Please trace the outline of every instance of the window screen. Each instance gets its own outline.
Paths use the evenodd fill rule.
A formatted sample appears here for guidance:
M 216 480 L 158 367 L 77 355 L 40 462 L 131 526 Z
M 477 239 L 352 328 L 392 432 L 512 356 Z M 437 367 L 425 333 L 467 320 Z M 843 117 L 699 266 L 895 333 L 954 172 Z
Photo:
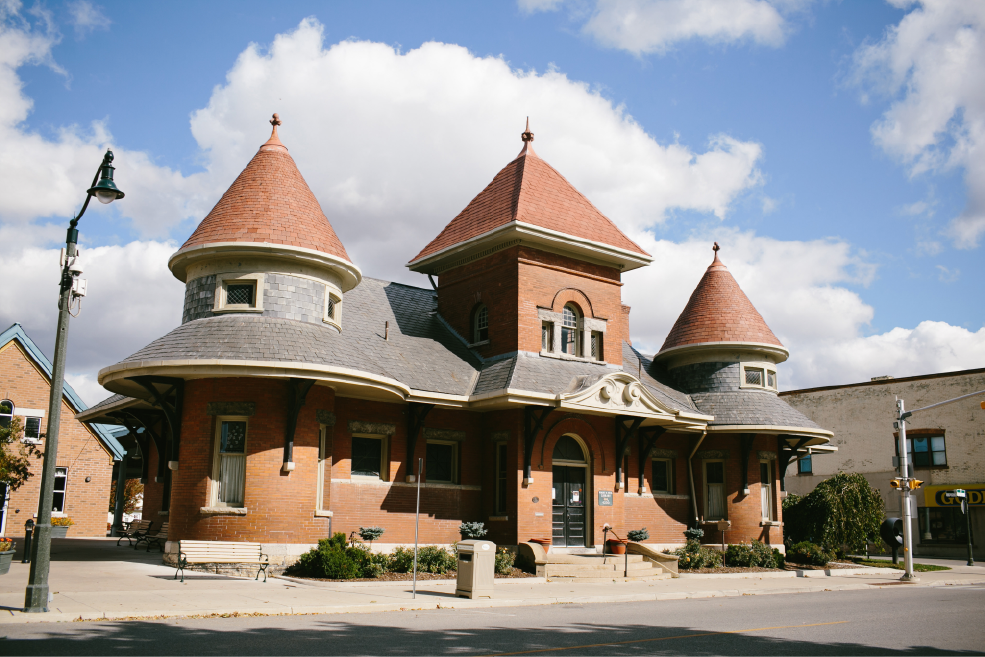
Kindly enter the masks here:
M 251 284 L 229 284 L 227 287 L 227 296 L 226 301 L 227 305 L 245 305 L 254 306 L 254 286 Z
M 336 303 L 335 299 L 330 296 L 328 299 L 327 313 L 328 319 L 335 319 L 335 313 Z
M 378 438 L 352 437 L 352 461 L 351 474 L 356 475 L 381 477 L 382 452 L 382 440 Z
M 65 507 L 67 488 L 67 468 L 56 468 L 53 488 L 52 513 L 65 513 Z

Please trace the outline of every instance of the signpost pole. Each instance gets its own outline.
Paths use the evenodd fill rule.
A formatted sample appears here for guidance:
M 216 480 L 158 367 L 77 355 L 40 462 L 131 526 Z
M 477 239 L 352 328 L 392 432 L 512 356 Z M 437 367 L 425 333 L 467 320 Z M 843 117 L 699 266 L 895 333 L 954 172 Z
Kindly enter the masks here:
M 974 566 L 973 548 L 971 532 L 970 511 L 970 500 L 966 493 L 966 497 L 961 502 L 963 511 L 965 515 L 966 519 L 967 547 L 967 553 L 968 555 L 967 566 Z
M 422 463 L 424 459 L 420 458 L 417 471 L 417 496 L 415 520 L 415 544 L 414 553 L 413 576 L 413 591 L 412 598 L 416 599 L 417 568 L 418 558 L 419 519 L 420 503 L 420 490 Z
M 911 495 L 907 444 L 906 439 L 906 427 L 904 401 L 898 398 L 897 405 L 899 424 L 899 433 L 902 477 L 905 484 L 899 487 L 902 497 L 904 552 L 904 574 L 901 578 L 902 581 L 912 581 L 916 579 L 913 573 L 912 550 L 913 546 L 912 536 L 910 496 Z

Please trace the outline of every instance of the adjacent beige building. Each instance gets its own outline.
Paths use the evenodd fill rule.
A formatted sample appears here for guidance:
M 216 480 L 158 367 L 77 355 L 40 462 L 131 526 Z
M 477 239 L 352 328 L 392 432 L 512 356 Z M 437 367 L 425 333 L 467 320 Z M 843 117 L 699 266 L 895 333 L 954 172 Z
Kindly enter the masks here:
M 897 476 L 893 461 L 897 448 L 894 426 L 896 397 L 902 398 L 908 411 L 985 389 L 985 368 L 903 378 L 879 378 L 868 382 L 791 391 L 780 393 L 784 400 L 816 423 L 834 431 L 832 445 L 838 447 L 835 453 L 805 454 L 789 466 L 785 479 L 787 492 L 802 495 L 810 492 L 818 483 L 839 472 L 860 472 L 881 493 L 886 502 L 887 515 L 902 517 L 901 495 L 890 487 L 890 481 Z M 971 531 L 976 559 L 985 559 L 985 548 L 982 540 L 985 535 L 985 411 L 981 406 L 985 394 L 915 414 L 907 421 L 907 436 L 915 477 L 925 483 L 914 495 L 914 519 L 915 555 L 964 557 L 967 543 L 966 520 L 960 509 L 943 496 L 944 491 L 960 488 L 967 489 L 971 503 Z

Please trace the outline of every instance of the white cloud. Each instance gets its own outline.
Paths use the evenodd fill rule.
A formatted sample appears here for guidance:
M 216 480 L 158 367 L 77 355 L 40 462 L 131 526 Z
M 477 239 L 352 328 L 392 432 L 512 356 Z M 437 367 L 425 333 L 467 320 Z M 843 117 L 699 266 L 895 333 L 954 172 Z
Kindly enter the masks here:
M 77 36 L 81 38 L 90 32 L 98 29 L 103 30 L 109 29 L 111 22 L 109 18 L 102 12 L 102 8 L 92 4 L 86 0 L 76 0 L 67 4 L 67 7 Z
M 962 0 L 935 0 L 916 3 L 911 0 L 890 0 L 896 7 L 913 9 L 878 42 L 864 45 L 856 51 L 852 81 L 864 90 L 866 99 L 873 92 L 893 99 L 888 109 L 872 128 L 874 142 L 905 165 L 913 176 L 928 172 L 941 172 L 962 166 L 969 197 L 965 209 L 948 227 L 947 232 L 959 248 L 974 248 L 985 231 L 985 65 L 985 3 Z
M 529 14 L 539 12 L 548 12 L 557 10 L 564 2 L 564 0 L 517 0 L 518 6 L 522 12 Z
M 605 212 L 629 228 L 661 223 L 668 211 L 678 207 L 725 216 L 734 198 L 760 182 L 761 145 L 714 134 L 703 151 L 679 143 L 659 144 L 621 108 L 584 84 L 553 70 L 545 72 L 517 71 L 499 57 L 476 57 L 460 46 L 429 42 L 405 54 L 380 43 L 348 41 L 324 47 L 322 25 L 307 19 L 293 32 L 277 36 L 266 54 L 253 45 L 242 53 L 205 108 L 192 115 L 192 132 L 208 154 L 212 177 L 228 186 L 267 136 L 267 118 L 276 110 L 284 123 L 278 131 L 355 262 L 368 274 L 411 281 L 403 266 L 519 152 L 525 116 L 530 115 L 537 151 Z
M 166 266 L 167 260 L 177 247 L 172 243 L 138 241 L 122 246 L 81 247 L 81 260 L 88 283 L 88 294 L 82 301 L 81 313 L 71 321 L 67 367 L 70 381 L 93 381 L 97 370 L 121 359 L 171 330 L 180 323 L 184 292 L 183 285 L 173 278 Z M 57 288 L 59 277 L 59 250 L 34 247 L 1 251 L 0 254 L 0 323 L 4 328 L 14 322 L 20 322 L 31 337 L 49 357 L 53 357 L 54 334 L 57 320 Z M 99 401 L 100 397 L 84 386 L 89 396 L 82 395 L 87 402 Z
M 941 265 L 936 265 L 936 267 L 939 271 L 938 277 L 941 282 L 948 283 L 956 282 L 960 276 L 960 270 L 956 269 L 949 269 L 948 267 Z

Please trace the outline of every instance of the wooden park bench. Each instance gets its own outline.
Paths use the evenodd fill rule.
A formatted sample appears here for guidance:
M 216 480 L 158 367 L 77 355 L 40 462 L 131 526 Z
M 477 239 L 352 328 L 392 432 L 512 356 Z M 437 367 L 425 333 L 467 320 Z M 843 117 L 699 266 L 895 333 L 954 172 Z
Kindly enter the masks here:
M 163 553 L 165 545 L 168 538 L 169 524 L 168 522 L 164 522 L 156 534 L 152 534 L 148 533 L 144 536 L 140 538 L 135 546 L 135 550 L 140 543 L 142 541 L 147 543 L 147 552 L 149 552 L 152 547 L 158 547 Z
M 267 568 L 269 564 L 269 557 L 262 552 L 263 546 L 259 543 L 183 540 L 179 542 L 178 567 L 174 578 L 177 579 L 180 570 L 183 583 L 183 572 L 185 567 L 191 564 L 210 563 L 243 563 L 259 565 L 259 569 L 255 578 L 258 579 L 260 573 L 264 573 L 264 581 L 267 581 Z
M 140 520 L 135 523 L 131 523 L 120 536 L 118 540 L 117 546 L 119 546 L 121 541 L 125 538 L 128 542 L 128 546 L 132 545 L 132 540 L 138 540 L 139 542 L 140 537 L 145 536 L 149 531 L 153 523 L 151 520 Z

